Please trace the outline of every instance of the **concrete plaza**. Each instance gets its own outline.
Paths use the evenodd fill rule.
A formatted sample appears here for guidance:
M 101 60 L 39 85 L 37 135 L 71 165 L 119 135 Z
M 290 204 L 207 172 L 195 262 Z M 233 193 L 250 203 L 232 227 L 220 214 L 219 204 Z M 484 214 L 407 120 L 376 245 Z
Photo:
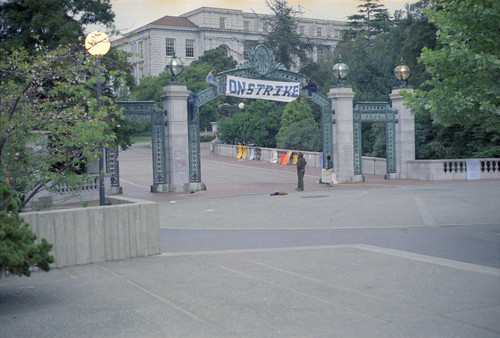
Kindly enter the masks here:
M 150 194 L 149 187 L 152 183 L 151 148 L 143 143 L 120 155 L 121 183 L 125 196 L 160 202 L 162 256 L 158 256 L 55 269 L 48 273 L 36 272 L 29 278 L 12 276 L 0 280 L 0 337 L 30 336 L 215 337 L 237 336 L 256 337 L 500 337 L 500 181 L 425 182 L 406 180 L 386 181 L 378 177 L 367 177 L 367 182 L 329 186 L 318 184 L 320 169 L 306 168 L 305 192 L 297 192 L 295 167 L 276 164 L 219 157 L 202 157 L 202 181 L 207 185 L 207 192 Z M 288 192 L 286 196 L 270 196 L 275 191 Z

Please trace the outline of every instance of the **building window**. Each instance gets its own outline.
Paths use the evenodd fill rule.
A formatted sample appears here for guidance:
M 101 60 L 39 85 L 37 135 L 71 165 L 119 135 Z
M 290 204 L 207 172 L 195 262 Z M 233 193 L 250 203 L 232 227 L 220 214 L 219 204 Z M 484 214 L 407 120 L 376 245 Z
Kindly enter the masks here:
M 330 25 L 329 30 L 329 35 L 330 37 L 334 37 L 335 35 L 335 30 L 332 25 Z
M 185 49 L 186 57 L 189 58 L 193 58 L 194 56 L 194 40 L 186 40 L 186 51 Z
M 317 36 L 322 36 L 322 27 L 317 27 Z
M 304 25 L 300 25 L 299 28 L 299 33 L 300 35 L 304 35 L 305 29 Z
M 167 57 L 171 57 L 174 56 L 175 50 L 175 39 L 166 38 L 166 55 Z
M 317 49 L 317 60 L 326 58 L 327 57 L 330 50 L 329 46 L 325 45 L 321 46 L 318 46 Z
M 138 44 L 138 57 L 141 61 L 144 57 L 143 48 L 143 41 L 140 41 Z
M 325 52 L 323 48 L 323 47 L 318 46 L 317 49 L 317 60 L 323 59 L 325 56 Z
M 226 27 L 226 18 L 224 17 L 220 17 L 220 27 L 221 29 L 225 29 Z
M 250 24 L 249 21 L 244 21 L 244 31 L 248 31 L 250 30 L 249 27 Z
M 221 45 L 217 48 L 220 48 L 223 52 L 224 56 L 227 57 L 229 56 L 229 47 L 227 45 L 223 44 L 224 45 Z

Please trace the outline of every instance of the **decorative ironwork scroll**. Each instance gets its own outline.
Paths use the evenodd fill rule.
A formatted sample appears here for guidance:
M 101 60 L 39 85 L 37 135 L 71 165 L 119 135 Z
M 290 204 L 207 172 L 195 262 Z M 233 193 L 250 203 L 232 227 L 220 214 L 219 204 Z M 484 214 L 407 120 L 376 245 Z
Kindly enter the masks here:
M 364 122 L 382 122 L 386 124 L 386 157 L 387 173 L 396 173 L 396 138 L 395 125 L 397 122 L 396 115 L 398 110 L 391 108 L 389 104 L 385 102 L 360 102 L 354 107 L 353 112 L 354 150 L 354 175 L 362 175 L 362 139 L 361 124 Z
M 165 153 L 164 128 L 164 119 L 165 111 L 157 107 L 155 103 L 150 101 L 134 101 L 126 102 L 122 101 L 116 103 L 119 107 L 123 108 L 123 113 L 130 121 L 146 122 L 151 123 L 152 129 L 152 147 L 153 169 L 153 185 L 167 184 L 167 174 Z
M 106 168 L 106 173 L 110 174 L 110 186 L 113 188 L 118 188 L 120 187 L 119 182 L 119 172 L 118 151 L 118 147 L 115 147 L 111 148 L 107 148 L 105 152 Z
M 268 80 L 273 81 L 298 82 L 303 86 L 306 82 L 306 78 L 301 74 L 287 70 L 284 65 L 277 62 L 272 52 L 265 45 L 259 45 L 250 52 L 248 61 L 241 64 L 235 69 L 219 73 L 215 80 L 220 88 L 226 88 L 227 80 L 227 75 L 230 75 L 244 78 Z M 323 151 L 325 155 L 328 154 L 333 158 L 332 114 L 331 102 L 327 97 L 318 92 L 314 92 L 310 100 L 320 106 L 322 110 L 322 129 Z M 195 101 L 196 126 L 199 131 L 199 108 L 217 97 L 215 89 L 209 88 L 199 93 Z M 194 156 L 191 150 L 199 152 L 199 134 L 197 135 L 198 145 L 198 150 L 191 146 L 191 142 L 195 142 L 194 139 L 195 135 L 189 132 L 190 137 L 189 141 L 190 145 L 190 174 L 191 179 L 198 177 L 200 172 L 196 170 L 196 165 L 191 163 L 191 161 L 195 161 Z M 300 90 L 300 97 L 307 98 L 307 90 Z M 196 164 L 199 165 L 199 157 Z M 190 123 L 189 128 L 192 128 Z

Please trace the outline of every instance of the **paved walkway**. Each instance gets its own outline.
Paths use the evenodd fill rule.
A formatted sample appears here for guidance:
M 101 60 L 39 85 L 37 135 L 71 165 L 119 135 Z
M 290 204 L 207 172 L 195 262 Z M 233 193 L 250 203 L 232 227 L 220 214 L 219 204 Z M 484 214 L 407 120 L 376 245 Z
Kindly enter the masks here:
M 386 181 L 372 176 L 364 183 L 336 185 L 330 188 L 318 184 L 319 169 L 306 168 L 305 192 L 295 192 L 295 167 L 218 157 L 202 158 L 202 179 L 208 191 L 183 194 L 153 194 L 148 192 L 151 181 L 150 147 L 138 145 L 120 156 L 121 176 L 124 195 L 159 201 L 163 233 L 173 236 L 177 232 L 212 233 L 213 248 L 200 237 L 186 237 L 164 248 L 161 256 L 55 269 L 48 273 L 35 272 L 30 278 L 11 277 L 0 280 L 0 337 L 55 336 L 101 337 L 106 336 L 137 337 L 500 337 L 500 234 L 499 181 L 448 182 Z M 412 238 L 416 232 L 442 230 L 446 237 L 428 237 L 424 255 L 419 248 L 399 249 L 399 241 L 388 240 L 379 245 L 366 244 L 366 236 L 373 237 L 387 230 L 400 233 L 400 237 Z M 247 244 L 255 233 L 264 234 L 267 242 L 259 241 L 250 246 L 232 242 L 236 231 Z M 349 235 L 342 244 L 323 244 L 344 235 Z M 464 228 L 477 230 L 465 239 L 458 235 Z M 287 196 L 269 196 L 273 191 L 288 191 Z M 279 244 L 280 236 L 287 236 L 288 242 Z M 454 249 L 464 247 L 462 258 Z M 294 238 L 287 235 L 290 231 L 301 235 Z

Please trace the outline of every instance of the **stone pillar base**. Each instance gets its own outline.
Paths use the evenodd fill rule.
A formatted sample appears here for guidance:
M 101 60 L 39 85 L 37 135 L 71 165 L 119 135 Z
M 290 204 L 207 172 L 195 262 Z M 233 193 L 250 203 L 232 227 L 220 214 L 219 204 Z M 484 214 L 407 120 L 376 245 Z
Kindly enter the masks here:
M 154 193 L 167 192 L 169 192 L 169 184 L 153 184 L 155 185 L 151 185 L 151 189 L 150 191 Z
M 109 188 L 109 192 L 107 192 L 111 195 L 122 194 L 122 187 L 118 186 L 120 187 L 111 187 Z
M 195 183 L 189 183 L 185 185 L 187 189 L 187 191 L 205 191 L 206 189 L 206 187 L 204 183 L 202 182 L 199 182 Z
M 384 175 L 384 179 L 388 180 L 395 179 L 399 179 L 399 173 L 387 173 Z
M 170 192 L 185 192 L 198 191 L 202 191 L 206 190 L 206 187 L 204 183 L 200 182 L 195 182 L 197 183 L 176 184 L 178 185 L 168 184 L 162 184 L 152 185 L 151 188 L 151 192 L 155 193 Z
M 352 176 L 352 180 L 353 184 L 355 182 L 364 182 L 365 180 L 365 179 L 364 175 L 354 175 Z

